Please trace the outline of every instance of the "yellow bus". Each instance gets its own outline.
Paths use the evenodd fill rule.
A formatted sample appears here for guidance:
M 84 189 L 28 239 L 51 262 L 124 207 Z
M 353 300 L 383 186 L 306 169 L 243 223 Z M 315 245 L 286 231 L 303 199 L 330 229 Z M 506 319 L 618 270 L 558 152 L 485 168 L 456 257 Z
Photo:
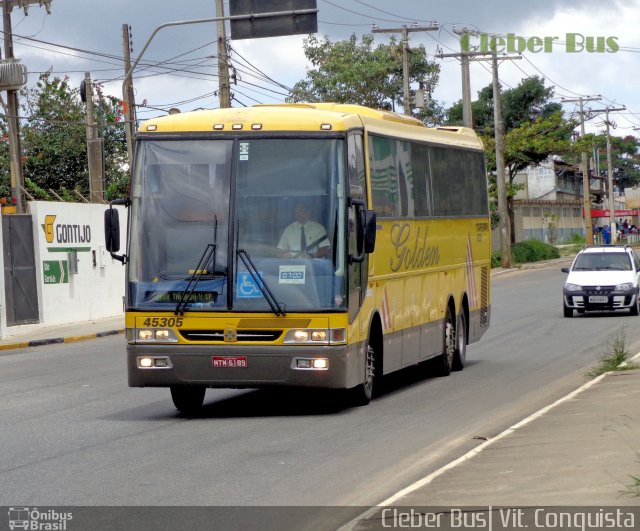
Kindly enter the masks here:
M 183 113 L 150 120 L 141 125 L 137 137 L 130 199 L 113 202 L 129 205 L 127 249 L 121 255 L 117 209 L 105 212 L 105 232 L 108 250 L 126 265 L 126 330 L 129 386 L 136 387 L 169 387 L 175 407 L 188 415 L 202 407 L 206 388 L 252 388 L 286 386 L 344 389 L 354 404 L 368 404 L 385 374 L 426 361 L 442 375 L 464 368 L 467 344 L 479 340 L 489 325 L 490 220 L 482 145 L 471 130 L 463 128 L 428 128 L 414 118 L 359 106 L 327 103 L 270 105 Z

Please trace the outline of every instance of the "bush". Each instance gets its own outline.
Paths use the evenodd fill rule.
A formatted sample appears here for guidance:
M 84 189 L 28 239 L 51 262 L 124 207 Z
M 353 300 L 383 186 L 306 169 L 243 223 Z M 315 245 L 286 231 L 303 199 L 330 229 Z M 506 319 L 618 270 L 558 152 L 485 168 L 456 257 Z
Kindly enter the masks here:
M 512 256 L 512 260 L 517 263 L 525 263 L 558 258 L 560 257 L 558 249 L 554 246 L 538 240 L 527 240 L 515 244 L 511 246 Z
M 491 268 L 496 268 L 501 266 L 501 251 L 494 251 L 491 256 Z
M 571 236 L 571 243 L 578 244 L 585 244 L 586 240 L 584 236 L 583 236 L 578 233 L 573 233 Z
M 551 245 L 538 240 L 528 240 L 511 245 L 512 259 L 513 263 L 525 263 L 560 258 L 560 254 L 557 248 Z M 501 250 L 492 252 L 491 259 L 491 268 L 501 267 Z

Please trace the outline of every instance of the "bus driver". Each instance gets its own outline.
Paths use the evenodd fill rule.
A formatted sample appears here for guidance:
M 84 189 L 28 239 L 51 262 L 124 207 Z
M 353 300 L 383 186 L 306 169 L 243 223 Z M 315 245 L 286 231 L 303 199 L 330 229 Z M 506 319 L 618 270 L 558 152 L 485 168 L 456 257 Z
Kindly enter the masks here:
M 294 221 L 285 228 L 281 237 L 277 245 L 278 249 L 282 251 L 282 255 L 288 257 L 302 257 L 306 256 L 317 257 L 328 257 L 330 246 L 325 228 L 321 224 L 311 220 L 309 210 L 304 203 L 296 203 L 294 210 Z

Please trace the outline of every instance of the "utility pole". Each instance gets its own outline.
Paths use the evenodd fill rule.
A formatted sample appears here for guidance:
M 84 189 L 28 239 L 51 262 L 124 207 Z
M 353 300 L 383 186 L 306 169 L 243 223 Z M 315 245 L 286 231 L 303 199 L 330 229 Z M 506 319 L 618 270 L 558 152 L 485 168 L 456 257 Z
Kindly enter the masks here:
M 492 63 L 494 118 L 496 162 L 496 180 L 498 200 L 498 211 L 500 216 L 501 254 L 501 266 L 504 268 L 512 268 L 511 245 L 511 225 L 508 205 L 504 155 L 504 124 L 502 119 L 501 106 L 501 99 L 498 68 L 498 57 L 497 53 L 493 52 L 490 59 Z M 488 60 L 487 58 L 475 57 L 482 55 L 490 55 L 485 53 L 469 53 L 473 58 L 469 60 Z M 505 56 L 500 57 L 501 60 L 514 60 L 521 59 L 523 56 Z
M 471 31 L 466 28 L 460 30 L 454 29 L 454 32 L 460 36 L 460 44 L 461 50 L 460 54 L 461 62 L 462 86 L 462 97 L 463 119 L 463 123 L 465 127 L 472 128 L 473 124 L 472 114 L 471 99 L 470 74 L 469 65 L 470 65 L 469 56 L 469 35 L 477 35 L 477 31 Z
M 412 116 L 411 107 L 411 100 L 409 80 L 410 76 L 409 67 L 409 55 L 410 51 L 409 46 L 409 39 L 408 35 L 410 32 L 427 31 L 435 31 L 440 28 L 437 24 L 421 27 L 415 23 L 410 27 L 404 25 L 400 28 L 385 29 L 381 29 L 374 26 L 371 33 L 396 33 L 400 32 L 402 36 L 403 70 L 403 88 L 404 114 L 408 116 Z
M 136 119 L 135 102 L 132 80 L 130 78 L 125 86 L 124 96 L 125 109 L 124 107 L 125 130 L 129 165 L 130 173 L 133 167 L 133 143 L 135 136 Z M 124 61 L 125 75 L 131 67 L 131 55 L 132 47 L 130 27 L 128 24 L 123 24 L 122 28 L 123 34 L 123 41 Z
M 221 108 L 231 108 L 231 99 L 229 75 L 229 69 L 225 27 L 225 23 L 223 19 L 224 15 L 224 11 L 223 0 L 216 0 L 216 17 L 222 20 L 217 21 L 218 64 L 219 90 L 219 100 Z
M 590 182 L 589 169 L 588 153 L 584 150 L 581 155 L 582 159 L 581 161 L 583 177 L 583 206 L 585 222 L 586 240 L 587 245 L 593 245 L 594 241 L 593 234 L 591 211 Z M 593 97 L 580 97 L 573 99 L 561 99 L 563 103 L 579 102 L 580 108 L 581 136 L 585 135 L 584 103 L 590 101 L 597 101 L 601 100 L 601 96 Z
M 611 149 L 611 145 L 610 126 L 616 127 L 609 119 L 609 112 L 613 112 L 626 110 L 625 106 L 617 108 L 608 107 L 604 109 L 591 110 L 592 113 L 597 113 L 604 112 L 606 116 L 605 120 L 606 130 L 606 138 L 607 142 L 606 146 L 607 154 L 607 175 L 609 198 L 608 196 L 609 210 L 609 221 L 611 233 L 611 243 L 616 243 L 617 239 L 617 232 L 615 218 L 615 203 L 613 177 L 613 171 Z
M 103 202 L 104 195 L 103 176 L 103 142 L 101 138 L 97 138 L 95 121 L 94 117 L 93 94 L 93 88 L 90 73 L 85 72 L 84 86 L 86 97 L 86 123 L 87 153 L 89 177 L 90 202 Z
M 493 90 L 496 164 L 496 175 L 498 199 L 498 207 L 500 214 L 501 256 L 501 266 L 504 268 L 512 268 L 511 251 L 511 245 L 510 222 L 508 212 L 505 169 L 503 145 L 504 139 L 504 124 L 502 119 L 501 108 L 500 87 L 499 83 L 498 70 L 497 54 L 493 53 L 492 58 Z

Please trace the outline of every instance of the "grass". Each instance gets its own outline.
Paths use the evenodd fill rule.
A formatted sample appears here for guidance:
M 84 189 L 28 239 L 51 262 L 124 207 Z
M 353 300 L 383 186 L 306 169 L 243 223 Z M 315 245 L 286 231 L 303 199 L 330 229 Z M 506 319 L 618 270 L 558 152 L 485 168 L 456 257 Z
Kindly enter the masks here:
M 627 494 L 632 495 L 635 497 L 640 497 L 640 478 L 636 476 L 630 475 L 630 478 L 635 482 L 627 486 Z
M 630 355 L 626 347 L 626 339 L 624 331 L 620 331 L 611 339 L 607 351 L 600 356 L 598 366 L 587 373 L 587 377 L 594 378 L 607 372 L 616 371 L 631 370 L 637 368 L 637 365 L 627 362 Z
M 557 246 L 560 256 L 560 257 L 564 257 L 573 256 L 585 247 L 583 243 L 576 243 L 578 244 L 573 244 L 561 245 Z

